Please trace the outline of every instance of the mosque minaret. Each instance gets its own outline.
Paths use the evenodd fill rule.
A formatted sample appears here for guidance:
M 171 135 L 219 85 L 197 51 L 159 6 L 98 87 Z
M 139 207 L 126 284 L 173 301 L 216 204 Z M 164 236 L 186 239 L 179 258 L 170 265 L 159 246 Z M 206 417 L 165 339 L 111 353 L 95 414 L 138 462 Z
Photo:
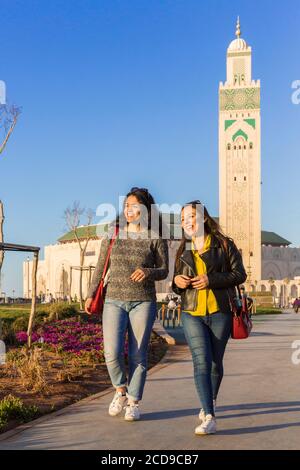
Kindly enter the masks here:
M 260 105 L 260 81 L 252 80 L 252 49 L 241 36 L 240 22 L 238 17 L 236 32 L 236 38 L 230 44 L 227 51 L 227 77 L 225 83 L 220 82 L 219 91 L 219 212 L 221 226 L 226 233 L 233 238 L 241 251 L 248 275 L 248 284 L 261 280 L 261 128 Z

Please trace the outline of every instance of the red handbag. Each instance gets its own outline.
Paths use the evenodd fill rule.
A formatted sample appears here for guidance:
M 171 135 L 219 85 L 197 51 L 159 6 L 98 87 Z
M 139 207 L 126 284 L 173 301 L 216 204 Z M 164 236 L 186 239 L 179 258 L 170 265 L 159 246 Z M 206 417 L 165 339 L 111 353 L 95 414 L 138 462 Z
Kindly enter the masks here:
M 248 338 L 251 332 L 252 328 L 252 322 L 248 310 L 247 301 L 246 297 L 241 295 L 239 286 L 237 286 L 238 290 L 238 296 L 233 299 L 230 298 L 230 301 L 232 313 L 232 324 L 231 335 L 232 339 L 244 339 Z
M 101 315 L 103 311 L 105 296 L 106 290 L 106 286 L 104 285 L 105 279 L 106 274 L 107 274 L 110 257 L 113 246 L 119 231 L 117 226 L 115 232 L 110 242 L 102 274 L 99 285 L 90 307 L 88 310 L 90 314 L 94 314 Z
M 253 325 L 249 313 L 248 309 L 247 298 L 241 294 L 240 288 L 239 286 L 234 286 L 234 295 L 230 295 L 230 291 L 228 291 L 229 301 L 231 307 L 232 315 L 232 322 L 231 335 L 232 339 L 244 339 L 248 338 L 251 332 Z M 228 246 L 225 240 L 224 243 L 223 248 L 226 259 L 229 260 L 228 251 Z M 237 296 L 236 287 L 238 291 L 238 295 Z

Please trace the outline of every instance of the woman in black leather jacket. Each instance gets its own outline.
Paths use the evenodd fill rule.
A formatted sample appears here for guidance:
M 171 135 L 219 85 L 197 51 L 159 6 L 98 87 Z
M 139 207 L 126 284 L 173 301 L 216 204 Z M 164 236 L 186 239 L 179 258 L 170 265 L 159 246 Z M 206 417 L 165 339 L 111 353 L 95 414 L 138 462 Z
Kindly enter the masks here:
M 206 208 L 198 201 L 193 201 L 184 206 L 181 213 L 181 218 L 184 235 L 178 250 L 176 257 L 173 282 L 173 291 L 181 296 L 182 322 L 186 339 L 192 353 L 195 383 L 202 406 L 199 416 L 201 423 L 195 430 L 196 435 L 212 434 L 216 432 L 215 406 L 218 393 L 223 376 L 223 358 L 225 350 L 231 331 L 232 316 L 229 300 L 229 291 L 234 290 L 235 286 L 244 283 L 247 278 L 240 253 L 232 239 L 224 235 L 216 221 L 210 216 Z

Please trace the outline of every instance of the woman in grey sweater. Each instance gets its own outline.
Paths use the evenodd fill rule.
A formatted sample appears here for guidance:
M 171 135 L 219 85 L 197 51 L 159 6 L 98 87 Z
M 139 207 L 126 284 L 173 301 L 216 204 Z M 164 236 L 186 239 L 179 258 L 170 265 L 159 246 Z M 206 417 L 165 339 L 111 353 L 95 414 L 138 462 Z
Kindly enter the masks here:
M 103 313 L 103 328 L 105 360 L 112 383 L 116 390 L 115 395 L 109 407 L 109 415 L 118 416 L 126 405 L 125 420 L 132 421 L 140 419 L 139 402 L 142 398 L 147 372 L 147 352 L 153 325 L 156 315 L 156 298 L 155 281 L 165 279 L 168 275 L 168 249 L 167 242 L 151 229 L 152 222 L 151 218 L 155 212 L 155 202 L 150 193 L 144 188 L 132 188 L 125 198 L 123 214 L 117 220 L 119 232 L 112 249 L 110 260 L 109 276 Z M 85 307 L 88 313 L 93 298 L 97 290 L 103 270 L 106 256 L 110 241 L 110 237 L 106 237 L 102 242 L 100 254 L 89 291 Z M 126 374 L 124 356 L 126 333 L 128 333 L 128 378 Z

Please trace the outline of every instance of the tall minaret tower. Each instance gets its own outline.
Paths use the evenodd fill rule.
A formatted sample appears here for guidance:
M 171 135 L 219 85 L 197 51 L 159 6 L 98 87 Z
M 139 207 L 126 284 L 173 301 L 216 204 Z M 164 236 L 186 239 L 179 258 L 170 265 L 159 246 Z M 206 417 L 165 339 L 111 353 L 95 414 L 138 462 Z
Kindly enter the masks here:
M 220 82 L 219 91 L 219 199 L 220 223 L 222 228 L 228 236 L 232 237 L 241 251 L 245 267 L 248 274 L 248 287 L 261 279 L 261 129 L 260 106 L 260 81 L 252 81 L 252 50 L 241 36 L 240 21 L 238 17 L 236 32 L 236 39 L 231 42 L 227 51 L 227 78 L 225 83 Z

